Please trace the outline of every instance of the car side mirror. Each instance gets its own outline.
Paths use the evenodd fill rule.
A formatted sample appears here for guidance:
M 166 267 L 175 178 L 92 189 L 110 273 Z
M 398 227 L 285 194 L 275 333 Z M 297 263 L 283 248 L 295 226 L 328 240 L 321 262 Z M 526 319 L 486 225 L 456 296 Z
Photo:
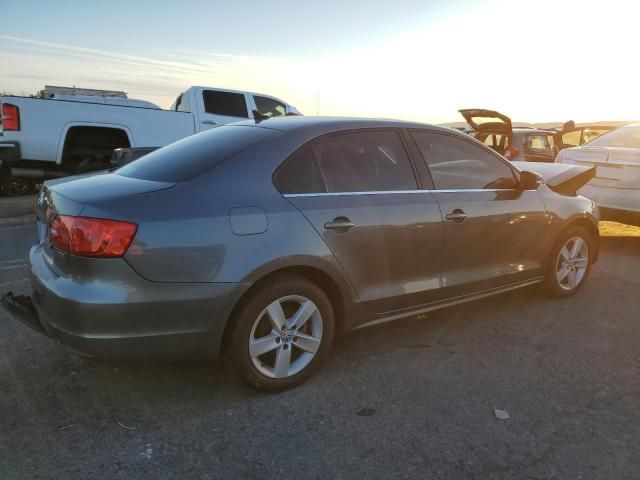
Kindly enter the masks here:
M 522 189 L 527 190 L 537 190 L 539 186 L 543 183 L 543 177 L 536 173 L 527 171 L 520 172 L 519 182 Z

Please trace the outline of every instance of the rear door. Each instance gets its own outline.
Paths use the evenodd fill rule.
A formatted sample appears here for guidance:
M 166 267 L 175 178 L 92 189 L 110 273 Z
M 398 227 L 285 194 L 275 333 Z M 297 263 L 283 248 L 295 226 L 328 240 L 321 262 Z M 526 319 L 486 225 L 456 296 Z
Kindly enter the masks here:
M 514 171 L 507 162 L 475 142 L 453 135 L 425 130 L 412 130 L 411 134 L 430 170 L 435 186 L 433 193 L 441 209 L 444 220 L 444 250 L 443 283 L 448 289 L 447 296 L 454 296 L 505 285 L 541 276 L 543 272 L 545 254 L 539 240 L 545 232 L 546 220 L 545 208 L 537 192 L 523 190 L 518 187 Z
M 368 129 L 334 134 L 312 141 L 287 160 L 276 173 L 276 184 L 285 197 L 303 213 L 322 237 L 342 266 L 365 308 L 374 313 L 382 313 L 429 302 L 440 291 L 443 231 L 441 213 L 432 194 L 420 189 L 401 136 L 395 129 L 372 130 Z
M 239 121 L 250 118 L 249 98 L 247 94 L 240 92 L 236 92 L 204 89 L 199 93 L 200 99 L 198 103 L 198 109 L 199 131 L 206 130 L 221 125 Z

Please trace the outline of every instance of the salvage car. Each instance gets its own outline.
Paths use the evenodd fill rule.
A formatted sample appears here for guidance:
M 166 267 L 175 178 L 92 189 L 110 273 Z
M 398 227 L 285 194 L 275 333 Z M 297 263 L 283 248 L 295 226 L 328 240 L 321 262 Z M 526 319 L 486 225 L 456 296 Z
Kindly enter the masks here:
M 31 296 L 6 295 L 2 303 L 23 322 L 66 345 L 94 355 L 225 354 L 244 380 L 257 389 L 273 391 L 293 387 L 308 378 L 326 356 L 337 333 L 408 317 L 539 283 L 551 296 L 570 297 L 583 286 L 599 250 L 598 212 L 593 202 L 575 193 L 594 174 L 591 166 L 510 163 L 474 138 L 450 129 L 415 123 L 378 120 L 284 117 L 261 121 L 246 121 L 203 132 L 150 153 L 114 172 L 43 186 L 37 208 L 39 242 L 30 251 Z
M 604 219 L 640 226 L 640 124 L 632 124 L 609 132 L 580 147 L 563 150 L 557 155 L 556 162 L 560 164 L 589 166 L 596 167 L 596 173 L 593 179 L 580 190 L 582 194 L 594 200 L 600 207 Z
M 606 125 L 592 125 L 576 127 L 574 122 L 566 122 L 561 130 L 557 130 L 523 127 L 513 127 L 510 117 L 495 111 L 483 109 L 464 109 L 459 111 L 473 130 L 474 137 L 510 160 L 515 161 L 544 162 L 553 163 L 559 150 L 566 148 L 581 145 L 616 127 Z

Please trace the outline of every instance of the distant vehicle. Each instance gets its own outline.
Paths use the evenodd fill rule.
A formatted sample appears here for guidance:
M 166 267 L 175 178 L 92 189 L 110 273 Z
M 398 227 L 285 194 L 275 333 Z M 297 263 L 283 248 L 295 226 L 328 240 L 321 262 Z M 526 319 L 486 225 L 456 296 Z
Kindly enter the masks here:
M 592 199 L 599 205 L 604 219 L 618 221 L 629 224 L 640 226 L 640 124 L 632 124 L 609 132 L 580 147 L 570 148 L 561 151 L 556 158 L 556 163 L 575 165 L 596 166 L 596 176 L 580 190 L 581 194 Z
M 600 125 L 576 127 L 573 122 L 567 122 L 561 131 L 556 130 L 533 128 L 513 127 L 510 118 L 496 111 L 483 109 L 464 109 L 459 111 L 474 131 L 473 136 L 511 161 L 545 162 L 552 163 L 559 151 L 565 148 L 580 145 L 606 132 L 614 129 L 616 127 Z
M 1 120 L 0 125 L 0 189 L 7 195 L 23 194 L 32 190 L 35 182 L 76 173 L 107 168 L 114 148 L 161 147 L 192 134 L 221 125 L 241 120 L 299 114 L 296 108 L 274 97 L 260 94 L 205 87 L 192 87 L 179 95 L 170 110 L 163 110 L 149 102 L 127 98 L 126 92 L 46 86 L 38 98 L 8 96 L 0 97 Z
M 574 194 L 593 174 L 593 168 L 573 165 L 511 163 L 469 136 L 446 128 L 396 121 L 299 117 L 240 122 L 203 132 L 153 152 L 116 171 L 58 183 L 46 182 L 37 205 L 39 243 L 30 252 L 32 297 L 7 295 L 3 301 L 12 313 L 33 328 L 79 350 L 107 356 L 224 352 L 241 377 L 255 388 L 274 391 L 291 387 L 307 379 L 329 353 L 335 333 L 407 317 L 539 283 L 552 295 L 566 298 L 581 289 L 598 254 L 598 212 L 592 201 Z

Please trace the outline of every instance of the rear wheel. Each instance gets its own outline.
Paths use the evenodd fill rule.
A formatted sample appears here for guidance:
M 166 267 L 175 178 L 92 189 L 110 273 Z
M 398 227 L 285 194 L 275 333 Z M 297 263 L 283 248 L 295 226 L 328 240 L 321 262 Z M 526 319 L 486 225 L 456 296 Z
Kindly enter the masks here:
M 234 316 L 228 355 L 229 359 L 240 376 L 254 388 L 267 391 L 278 391 L 293 387 L 307 379 L 319 365 L 330 349 L 334 333 L 334 319 L 332 306 L 326 294 L 314 284 L 303 278 L 291 276 L 277 276 L 260 285 L 240 307 Z
M 546 290 L 550 294 L 557 297 L 567 297 L 576 293 L 583 286 L 591 267 L 592 238 L 583 227 L 575 226 L 568 229 L 560 238 L 553 249 L 545 281 Z

